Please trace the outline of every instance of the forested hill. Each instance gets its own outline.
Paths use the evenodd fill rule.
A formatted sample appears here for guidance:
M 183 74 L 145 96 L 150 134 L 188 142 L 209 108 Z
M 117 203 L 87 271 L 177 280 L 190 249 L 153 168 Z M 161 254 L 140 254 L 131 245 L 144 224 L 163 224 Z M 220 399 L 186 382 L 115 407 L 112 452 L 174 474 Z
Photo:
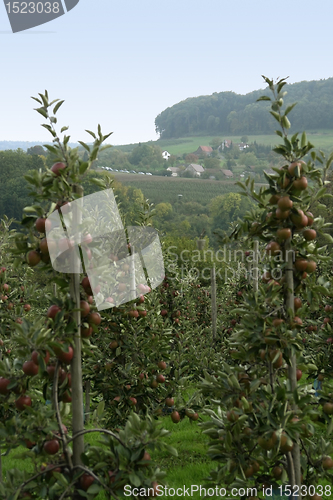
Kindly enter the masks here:
M 163 111 L 156 117 L 155 122 L 156 131 L 160 134 L 160 138 L 176 138 L 197 135 L 228 134 L 232 135 L 272 133 L 276 127 L 275 121 L 268 111 L 270 104 L 266 101 L 256 102 L 257 98 L 263 94 L 270 95 L 269 88 L 265 90 L 258 90 L 244 95 L 240 95 L 233 92 L 227 92 L 215 93 L 209 96 L 204 96 L 189 98 Z M 285 104 L 297 103 L 290 116 L 293 131 L 325 129 L 333 129 L 333 77 L 325 80 L 313 81 L 305 81 L 293 84 L 287 84 L 284 88 L 288 93 L 285 97 Z

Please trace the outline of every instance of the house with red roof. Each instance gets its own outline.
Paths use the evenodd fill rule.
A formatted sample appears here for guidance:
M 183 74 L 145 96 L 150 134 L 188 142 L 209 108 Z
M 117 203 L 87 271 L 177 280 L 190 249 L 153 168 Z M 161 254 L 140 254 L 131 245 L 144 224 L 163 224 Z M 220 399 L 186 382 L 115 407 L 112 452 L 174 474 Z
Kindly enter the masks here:
M 199 156 L 201 155 L 210 156 L 213 151 L 213 149 L 209 146 L 199 146 L 199 148 L 193 153 Z

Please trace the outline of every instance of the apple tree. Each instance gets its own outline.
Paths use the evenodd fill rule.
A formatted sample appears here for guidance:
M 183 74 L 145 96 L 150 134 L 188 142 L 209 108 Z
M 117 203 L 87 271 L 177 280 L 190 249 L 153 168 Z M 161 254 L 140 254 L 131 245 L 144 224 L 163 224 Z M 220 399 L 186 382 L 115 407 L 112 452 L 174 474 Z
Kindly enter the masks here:
M 208 454 L 219 463 L 217 469 L 211 472 L 211 481 L 233 487 L 256 487 L 259 492 L 269 486 L 282 492 L 321 500 L 323 495 L 328 495 L 328 489 L 319 484 L 322 477 L 332 483 L 333 460 L 329 457 L 333 450 L 329 436 L 333 429 L 333 423 L 325 401 L 330 398 L 325 387 L 317 396 L 310 383 L 302 380 L 302 369 L 314 378 L 318 371 L 304 347 L 304 322 L 310 311 L 307 299 L 319 303 L 323 296 L 329 296 L 331 290 L 318 282 L 316 273 L 317 263 L 330 261 L 330 257 L 324 247 L 319 247 L 316 242 L 317 234 L 325 235 L 325 221 L 312 213 L 320 199 L 326 195 L 326 174 L 333 160 L 333 154 L 327 160 L 322 152 L 315 153 L 305 134 L 295 134 L 289 139 L 287 132 L 290 127 L 288 116 L 295 104 L 284 107 L 284 79 L 275 82 L 264 78 L 273 94 L 259 99 L 271 102 L 271 113 L 281 127 L 276 132 L 283 142 L 273 150 L 281 157 L 281 168 L 274 168 L 274 174 L 265 174 L 268 185 L 255 192 L 253 181 L 238 183 L 244 194 L 258 205 L 235 225 L 231 238 L 236 240 L 245 236 L 245 250 L 251 254 L 253 287 L 244 292 L 234 312 L 239 318 L 227 341 L 228 349 L 221 363 L 223 367 L 215 376 L 207 373 L 202 385 L 203 394 L 213 396 L 220 406 L 206 410 L 213 419 L 202 424 L 205 433 L 212 437 Z M 263 261 L 265 267 L 259 273 L 259 261 Z M 319 429 L 322 437 L 318 439 Z

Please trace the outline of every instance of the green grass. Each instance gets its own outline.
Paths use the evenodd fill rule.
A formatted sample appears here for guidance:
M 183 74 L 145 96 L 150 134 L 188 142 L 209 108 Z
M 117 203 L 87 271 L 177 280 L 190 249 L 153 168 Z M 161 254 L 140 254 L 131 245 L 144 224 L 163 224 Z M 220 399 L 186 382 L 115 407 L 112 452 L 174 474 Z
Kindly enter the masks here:
M 207 205 L 213 198 L 219 195 L 231 192 L 238 192 L 239 188 L 235 184 L 235 180 L 227 181 L 223 181 L 199 179 L 182 178 L 176 177 L 147 176 L 131 174 L 115 174 L 114 177 L 124 185 L 141 189 L 145 197 L 155 204 L 163 202 L 167 202 L 173 205 L 178 202 L 178 194 L 182 194 L 182 203 L 193 201 L 197 201 L 203 205 Z
M 217 136 L 203 136 L 164 140 L 159 140 L 155 142 L 163 149 L 167 149 L 170 154 L 177 155 L 181 155 L 185 153 L 192 153 L 197 150 L 200 145 L 209 145 L 209 142 L 215 137 L 232 140 L 236 144 L 240 142 L 240 135 L 235 136 L 226 134 L 222 134 Z M 319 130 L 317 131 L 308 131 L 307 134 L 308 140 L 314 144 L 315 148 L 330 150 L 333 150 L 333 130 Z M 255 141 L 259 144 L 266 145 L 273 147 L 280 142 L 278 137 L 275 133 L 270 135 L 248 135 L 248 143 L 250 144 Z
M 148 450 L 152 459 L 160 469 L 166 471 L 167 475 L 163 482 L 169 488 L 188 488 L 191 493 L 191 486 L 194 485 L 204 488 L 207 483 L 205 479 L 209 476 L 211 470 L 216 468 L 217 463 L 210 460 L 207 455 L 207 450 L 208 438 L 201 432 L 198 422 L 191 422 L 187 417 L 177 424 L 172 423 L 170 416 L 160 417 L 161 424 L 164 428 L 170 431 L 170 434 L 163 439 L 166 443 L 176 448 L 178 452 L 178 457 L 170 457 L 167 452 Z M 33 472 L 33 466 L 32 461 L 18 457 L 26 452 L 26 448 L 22 446 L 14 450 L 7 456 L 2 457 L 4 475 L 8 469 L 17 468 L 31 472 Z M 85 435 L 85 441 L 93 445 L 98 445 L 99 435 L 94 433 Z M 199 492 L 193 492 L 192 498 L 195 500 L 204 499 L 204 493 L 200 496 Z M 102 491 L 95 500 L 105 500 L 105 496 Z M 216 499 L 221 498 L 214 495 L 208 498 Z M 258 491 L 259 498 L 263 498 L 262 492 Z M 204 416 L 199 420 L 206 420 L 210 417 Z M 322 481 L 321 485 L 325 486 L 328 482 Z M 160 498 L 166 498 L 165 494 Z M 228 494 L 226 498 L 232 498 Z M 240 497 L 232 497 L 238 500 Z

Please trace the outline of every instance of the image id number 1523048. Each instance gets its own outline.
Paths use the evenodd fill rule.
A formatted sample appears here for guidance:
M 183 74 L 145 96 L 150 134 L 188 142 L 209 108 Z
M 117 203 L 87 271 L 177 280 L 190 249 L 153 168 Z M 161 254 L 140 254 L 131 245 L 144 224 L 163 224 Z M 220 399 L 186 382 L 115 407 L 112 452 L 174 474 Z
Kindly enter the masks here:
M 47 14 L 53 13 L 55 14 L 59 13 L 60 7 L 59 2 L 46 2 L 45 4 L 41 2 L 21 2 L 15 1 L 13 2 L 9 2 L 5 4 L 7 9 L 8 14 L 33 14 L 37 13 L 42 14 L 42 13 Z

